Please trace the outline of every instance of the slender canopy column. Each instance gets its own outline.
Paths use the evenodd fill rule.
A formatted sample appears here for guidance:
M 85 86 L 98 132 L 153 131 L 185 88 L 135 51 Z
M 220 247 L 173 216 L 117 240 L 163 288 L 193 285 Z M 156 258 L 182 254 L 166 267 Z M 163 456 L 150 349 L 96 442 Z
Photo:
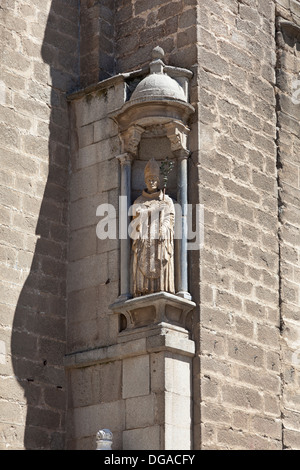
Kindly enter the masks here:
M 181 216 L 181 238 L 179 242 L 178 258 L 177 287 L 178 291 L 177 294 L 187 299 L 191 299 L 191 296 L 188 291 L 188 263 L 187 240 L 187 206 L 188 202 L 187 191 L 187 161 L 189 154 L 188 152 L 182 152 L 178 159 L 177 190 L 177 195 L 178 201 L 181 206 L 182 213 Z
M 177 177 L 177 201 L 181 207 L 181 211 L 179 225 L 180 240 L 177 240 L 176 261 L 177 295 L 190 300 L 191 296 L 188 291 L 188 264 L 187 241 L 188 234 L 187 231 L 187 206 L 188 202 L 187 191 L 188 180 L 187 175 L 187 161 L 190 152 L 187 148 L 187 136 L 189 131 L 188 127 L 177 121 L 175 121 L 166 125 L 167 129 L 167 135 L 171 143 L 171 149 L 178 162 Z
M 119 299 L 120 301 L 125 300 L 131 297 L 130 278 L 131 241 L 128 232 L 128 227 L 130 222 L 129 209 L 131 205 L 131 168 L 133 160 L 137 153 L 139 144 L 144 128 L 137 125 L 133 125 L 121 133 L 121 140 L 123 153 L 117 157 L 121 166 L 121 172 L 119 210 L 119 228 L 120 250 L 120 294 Z
M 129 153 L 125 153 L 116 157 L 119 159 L 121 167 L 121 182 L 119 206 L 119 227 L 120 249 L 120 300 L 124 300 L 131 297 L 130 290 L 130 278 L 129 274 L 130 270 L 130 239 L 128 235 L 129 215 L 129 208 L 131 204 L 131 164 L 134 157 Z

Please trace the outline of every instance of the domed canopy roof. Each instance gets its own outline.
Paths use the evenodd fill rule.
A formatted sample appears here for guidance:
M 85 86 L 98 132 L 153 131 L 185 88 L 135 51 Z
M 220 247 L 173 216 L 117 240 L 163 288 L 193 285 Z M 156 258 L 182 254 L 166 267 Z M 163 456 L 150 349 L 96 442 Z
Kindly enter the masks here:
M 186 101 L 186 99 L 183 88 L 179 84 L 176 80 L 172 79 L 171 77 L 164 73 L 152 73 L 145 78 L 138 84 L 131 97 L 130 101 L 139 100 L 146 100 L 168 99 Z
M 138 135 L 139 131 L 156 125 L 161 126 L 167 125 L 172 121 L 181 122 L 185 127 L 190 116 L 195 110 L 188 100 L 188 83 L 193 74 L 190 70 L 165 65 L 162 60 L 164 56 L 164 51 L 158 46 L 152 50 L 152 60 L 149 65 L 150 73 L 139 82 L 129 99 L 125 101 L 121 109 L 116 113 L 114 117 L 119 127 L 120 132 L 126 133 L 131 129 L 134 136 Z M 140 76 L 141 71 L 139 69 L 138 74 L 134 73 L 134 77 Z
M 178 100 L 186 102 L 186 98 L 184 90 L 177 81 L 169 76 L 165 71 L 165 65 L 162 60 L 164 56 L 163 48 L 157 47 L 152 50 L 152 61 L 150 64 L 150 74 L 143 79 L 137 86 L 132 95 L 130 101 L 169 100 Z

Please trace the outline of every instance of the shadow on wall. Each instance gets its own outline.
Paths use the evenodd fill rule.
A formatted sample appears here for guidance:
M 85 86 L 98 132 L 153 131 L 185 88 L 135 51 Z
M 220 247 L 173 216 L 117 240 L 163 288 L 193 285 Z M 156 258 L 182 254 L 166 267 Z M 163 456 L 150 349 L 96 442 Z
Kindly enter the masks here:
M 51 111 L 49 123 L 49 162 L 47 178 L 36 229 L 37 240 L 29 274 L 19 297 L 14 318 L 11 345 L 12 358 L 15 376 L 23 389 L 27 405 L 27 412 L 24 445 L 25 449 L 65 449 L 65 418 L 66 400 L 65 379 L 63 361 L 65 350 L 65 327 L 66 305 L 65 284 L 67 228 L 68 178 L 69 152 L 69 123 L 68 110 L 65 93 L 75 88 L 78 75 L 78 10 L 77 1 L 63 0 L 53 0 L 51 6 L 44 35 L 41 51 L 42 61 L 50 67 L 51 84 L 44 83 L 45 88 L 51 85 Z M 46 73 L 49 69 L 45 66 L 40 68 Z

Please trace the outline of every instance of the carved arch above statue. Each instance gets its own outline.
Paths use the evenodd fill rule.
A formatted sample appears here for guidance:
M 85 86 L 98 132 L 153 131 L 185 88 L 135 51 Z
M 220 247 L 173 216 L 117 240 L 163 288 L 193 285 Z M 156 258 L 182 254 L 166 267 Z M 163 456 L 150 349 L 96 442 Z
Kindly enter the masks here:
M 172 152 L 180 150 L 187 152 L 187 137 L 189 132 L 188 123 L 190 117 L 195 111 L 193 107 L 188 101 L 188 84 L 193 74 L 189 70 L 181 68 L 168 66 L 163 63 L 164 52 L 159 46 L 153 49 L 152 60 L 149 66 L 150 73 L 138 83 L 129 100 L 124 104 L 119 112 L 114 115 L 114 119 L 118 125 L 122 147 L 122 153 L 129 153 L 136 157 L 139 143 L 144 132 L 151 133 L 152 129 L 159 127 L 161 135 L 165 135 L 170 139 Z
M 126 211 L 131 201 L 132 175 L 132 165 L 141 162 L 145 164 L 145 158 L 140 155 L 140 143 L 143 136 L 154 139 L 167 138 L 170 144 L 171 158 L 177 162 L 177 201 L 183 208 L 187 203 L 187 159 L 190 153 L 188 148 L 189 120 L 195 110 L 189 102 L 189 82 L 193 75 L 191 71 L 181 68 L 168 66 L 163 62 L 164 52 L 160 47 L 156 47 L 152 54 L 152 60 L 149 65 L 149 73 L 140 80 L 130 97 L 112 117 L 118 126 L 121 148 L 119 158 L 121 166 L 121 186 L 120 195 L 125 196 L 128 205 L 122 212 L 125 224 L 129 225 L 130 221 Z M 174 305 L 169 303 L 172 296 L 172 302 L 181 307 L 177 310 L 182 311 L 182 304 L 186 303 L 186 307 L 190 310 L 194 304 L 188 291 L 187 261 L 186 238 L 186 218 L 183 212 L 181 219 L 182 239 L 176 241 L 176 260 L 175 264 L 176 278 L 175 290 L 154 290 L 150 302 L 155 302 L 163 296 L 165 302 L 174 310 Z M 149 295 L 142 294 L 142 298 L 132 299 L 134 292 L 130 285 L 131 257 L 131 242 L 128 238 L 120 240 L 120 296 L 111 309 L 121 314 L 123 304 L 126 312 L 133 301 L 134 308 L 141 302 L 146 302 Z M 155 143 L 154 144 L 155 159 L 161 161 L 165 159 L 165 155 L 158 155 Z M 133 328 L 136 322 L 129 322 L 129 316 L 127 320 Z M 157 308 L 161 310 L 160 302 Z

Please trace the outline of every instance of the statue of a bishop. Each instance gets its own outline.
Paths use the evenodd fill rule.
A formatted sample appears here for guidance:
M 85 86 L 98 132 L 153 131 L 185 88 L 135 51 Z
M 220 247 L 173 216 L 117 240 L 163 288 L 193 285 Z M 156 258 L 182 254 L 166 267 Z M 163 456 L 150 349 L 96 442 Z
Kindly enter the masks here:
M 159 165 L 154 158 L 147 163 L 144 172 L 144 176 L 146 187 L 143 191 L 141 196 L 136 199 L 133 205 L 133 219 L 131 223 L 131 238 L 133 238 L 132 248 L 133 252 L 132 275 L 132 293 L 134 297 L 140 296 L 162 291 L 173 293 L 175 292 L 174 283 L 174 234 L 175 212 L 173 201 L 165 192 L 159 189 L 160 175 Z

